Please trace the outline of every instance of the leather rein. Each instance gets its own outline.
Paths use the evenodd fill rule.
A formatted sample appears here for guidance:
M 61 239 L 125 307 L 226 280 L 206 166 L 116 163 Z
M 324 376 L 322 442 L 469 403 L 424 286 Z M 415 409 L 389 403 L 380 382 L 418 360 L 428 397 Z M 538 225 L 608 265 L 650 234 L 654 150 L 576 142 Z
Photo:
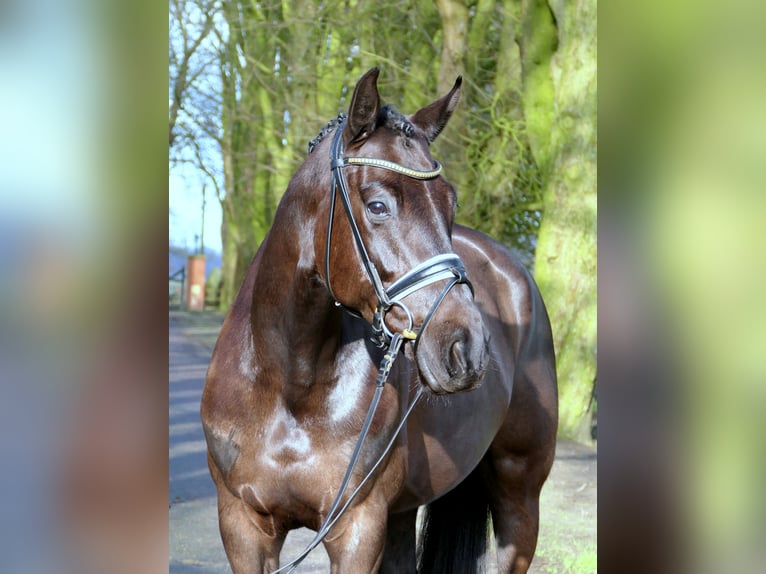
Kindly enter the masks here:
M 335 295 L 330 282 L 331 240 L 336 198 L 340 197 L 351 228 L 355 244 L 378 301 L 372 325 L 373 339 L 379 348 L 388 347 L 380 366 L 376 380 L 376 389 L 339 490 L 315 536 L 298 557 L 271 574 L 292 573 L 314 548 L 319 545 L 348 508 L 353 500 L 374 473 L 390 451 L 407 419 L 422 395 L 422 384 L 418 388 L 389 441 L 375 463 L 341 507 L 341 501 L 350 481 L 392 367 L 404 342 L 413 342 L 415 354 L 424 329 L 451 288 L 458 284 L 467 284 L 473 293 L 473 288 L 467 276 L 464 264 L 458 255 L 453 253 L 437 255 L 418 265 L 391 284 L 388 288 L 384 287 L 374 262 L 370 258 L 354 216 L 348 186 L 343 169 L 350 166 L 370 166 L 393 171 L 421 181 L 434 179 L 440 175 L 442 168 L 438 161 L 431 171 L 414 170 L 383 159 L 360 157 L 345 157 L 341 136 L 344 124 L 343 119 L 337 126 L 330 151 L 332 186 L 325 254 L 325 280 L 328 290 L 336 305 L 361 319 L 361 313 L 342 304 Z M 415 327 L 412 313 L 402 301 L 405 296 L 443 279 L 448 281 L 432 305 L 419 328 Z M 385 314 L 394 307 L 401 307 L 408 319 L 408 327 L 397 333 L 391 331 L 385 321 Z

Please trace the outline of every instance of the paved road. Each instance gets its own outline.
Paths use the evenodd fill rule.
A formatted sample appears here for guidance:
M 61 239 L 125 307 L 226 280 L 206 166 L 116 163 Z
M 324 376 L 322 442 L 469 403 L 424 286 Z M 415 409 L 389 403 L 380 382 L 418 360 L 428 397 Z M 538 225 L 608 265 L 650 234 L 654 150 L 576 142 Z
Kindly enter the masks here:
M 207 468 L 204 437 L 199 419 L 199 403 L 207 367 L 222 319 L 221 315 L 207 313 L 195 314 L 174 312 L 170 314 L 169 327 L 169 406 L 169 468 L 170 574 L 231 574 L 220 539 L 217 523 L 216 492 Z M 595 573 L 596 521 L 596 452 L 592 447 L 560 441 L 553 470 L 541 497 L 541 528 L 537 554 L 530 570 L 532 574 L 572 572 L 579 574 Z M 283 564 L 299 553 L 312 538 L 314 532 L 304 529 L 290 533 L 281 556 Z M 316 574 L 329 572 L 329 562 L 324 550 L 320 545 L 299 568 L 300 574 Z

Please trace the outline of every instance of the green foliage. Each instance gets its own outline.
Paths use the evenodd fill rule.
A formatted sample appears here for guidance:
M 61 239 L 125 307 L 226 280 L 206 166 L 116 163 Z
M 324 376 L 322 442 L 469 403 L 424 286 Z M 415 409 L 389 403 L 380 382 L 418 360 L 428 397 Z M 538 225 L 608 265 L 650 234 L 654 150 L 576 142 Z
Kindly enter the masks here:
M 537 232 L 543 212 L 542 193 L 544 182 L 543 175 L 532 153 L 523 104 L 520 48 L 516 41 L 519 23 L 519 2 L 502 2 L 483 0 L 471 7 L 466 25 L 468 29 L 463 59 L 465 81 L 461 107 L 443 136 L 435 144 L 435 153 L 443 157 L 448 177 L 457 186 L 459 199 L 458 221 L 483 231 L 516 250 L 528 266 L 533 266 Z

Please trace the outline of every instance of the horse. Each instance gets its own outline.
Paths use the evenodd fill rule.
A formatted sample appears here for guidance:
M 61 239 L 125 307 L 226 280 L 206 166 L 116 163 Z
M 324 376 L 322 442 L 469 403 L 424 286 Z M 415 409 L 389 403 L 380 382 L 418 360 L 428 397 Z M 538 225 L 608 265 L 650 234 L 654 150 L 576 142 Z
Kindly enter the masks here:
M 445 127 L 459 101 L 462 78 L 458 77 L 449 93 L 408 116 L 380 102 L 377 67 L 358 80 L 347 114 L 339 114 L 310 144 L 308 157 L 294 174 L 222 326 L 208 370 L 200 408 L 210 473 L 217 489 L 219 529 L 226 554 L 234 574 L 279 572 L 280 554 L 287 532 L 303 526 L 318 532 L 335 573 L 472 573 L 483 565 L 491 524 L 496 540 L 498 572 L 526 573 L 537 545 L 540 491 L 553 463 L 558 422 L 555 360 L 549 317 L 533 278 L 508 249 L 484 234 L 455 223 L 457 194 L 430 153 L 430 145 Z

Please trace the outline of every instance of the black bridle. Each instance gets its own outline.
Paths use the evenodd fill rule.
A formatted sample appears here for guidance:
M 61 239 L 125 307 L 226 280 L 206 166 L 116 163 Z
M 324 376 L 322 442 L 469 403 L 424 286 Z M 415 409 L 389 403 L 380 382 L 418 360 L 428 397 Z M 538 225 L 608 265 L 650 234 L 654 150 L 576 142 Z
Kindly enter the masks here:
M 399 334 L 406 340 L 414 341 L 415 351 L 428 322 L 451 288 L 458 284 L 467 284 L 473 293 L 473 288 L 467 276 L 464 264 L 456 253 L 442 254 L 432 257 L 406 273 L 387 288 L 384 287 L 374 262 L 370 258 L 353 212 L 348 186 L 343 169 L 349 166 L 371 166 L 396 172 L 420 181 L 436 179 L 440 174 L 443 167 L 435 160 L 434 170 L 426 171 L 416 170 L 382 159 L 362 157 L 344 157 L 342 134 L 344 122 L 340 121 L 336 129 L 330 152 L 332 179 L 331 199 L 327 232 L 325 259 L 325 279 L 328 290 L 336 305 L 342 306 L 352 314 L 359 317 L 360 313 L 342 304 L 335 295 L 331 285 L 330 268 L 331 239 L 336 197 L 340 197 L 350 225 L 356 247 L 378 300 L 372 324 L 374 340 L 380 348 L 391 344 L 393 335 L 385 321 L 385 314 L 394 307 L 400 307 L 407 317 L 409 325 Z M 416 329 L 411 311 L 401 300 L 408 295 L 424 287 L 443 280 L 448 280 L 426 315 L 420 327 Z
M 362 317 L 361 313 L 342 304 L 334 294 L 330 279 L 330 249 L 336 197 L 340 196 L 351 227 L 357 250 L 377 296 L 378 301 L 372 325 L 374 340 L 380 347 L 388 347 L 380 366 L 376 381 L 376 389 L 339 490 L 313 539 L 298 557 L 272 573 L 292 572 L 325 537 L 350 505 L 354 498 L 375 472 L 392 448 L 398 435 L 422 394 L 422 386 L 418 387 L 417 391 L 381 454 L 341 508 L 340 503 L 351 478 L 391 369 L 404 341 L 414 341 L 414 353 L 424 330 L 434 313 L 452 287 L 458 284 L 467 284 L 473 293 L 473 288 L 467 277 L 465 267 L 459 256 L 453 253 L 437 255 L 418 265 L 391 284 L 388 288 L 384 287 L 374 263 L 369 256 L 354 216 L 347 183 L 342 169 L 348 166 L 363 165 L 391 170 L 417 180 L 430 180 L 438 177 L 442 167 L 437 161 L 432 171 L 414 170 L 386 160 L 361 157 L 345 157 L 341 137 L 343 126 L 342 120 L 337 126 L 331 149 L 332 188 L 325 256 L 325 281 L 330 294 L 336 304 L 355 316 Z M 443 280 L 447 282 L 427 313 L 420 327 L 416 330 L 412 313 L 401 300 L 408 295 L 424 287 Z M 396 305 L 407 315 L 409 325 L 399 333 L 392 332 L 385 323 L 385 314 Z

